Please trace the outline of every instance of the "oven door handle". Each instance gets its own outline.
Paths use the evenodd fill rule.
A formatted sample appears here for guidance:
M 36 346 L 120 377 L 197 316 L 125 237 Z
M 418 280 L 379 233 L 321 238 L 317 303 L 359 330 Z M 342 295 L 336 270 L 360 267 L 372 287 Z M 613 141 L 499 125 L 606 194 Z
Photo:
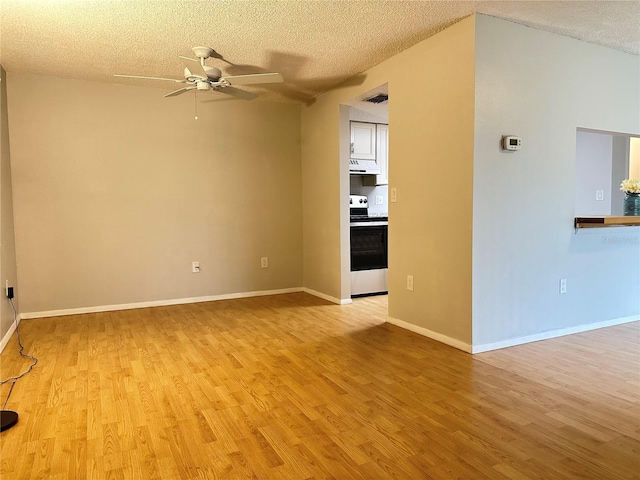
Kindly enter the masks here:
M 354 222 L 350 222 L 350 227 L 371 227 L 388 226 L 388 221 L 372 221 L 360 222 L 356 221 Z

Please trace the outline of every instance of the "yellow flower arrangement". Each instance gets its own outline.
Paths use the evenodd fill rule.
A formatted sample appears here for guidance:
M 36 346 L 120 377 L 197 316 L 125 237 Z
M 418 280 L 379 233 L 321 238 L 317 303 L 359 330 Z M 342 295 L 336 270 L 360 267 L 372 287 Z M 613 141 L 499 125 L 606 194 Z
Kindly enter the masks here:
M 630 193 L 634 193 L 636 194 L 640 193 L 640 180 L 626 179 L 624 180 L 623 180 L 620 186 L 620 190 L 628 194 Z

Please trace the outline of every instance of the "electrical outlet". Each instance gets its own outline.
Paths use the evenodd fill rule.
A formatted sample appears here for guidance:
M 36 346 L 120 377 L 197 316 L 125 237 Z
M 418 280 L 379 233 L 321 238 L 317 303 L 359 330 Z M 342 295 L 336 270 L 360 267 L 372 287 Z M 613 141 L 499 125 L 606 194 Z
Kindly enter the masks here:
M 198 273 L 200 272 L 200 268 L 199 261 L 193 261 L 192 264 L 192 273 Z
M 268 268 L 268 257 L 261 257 L 261 268 Z
M 596 190 L 596 192 L 595 197 L 596 201 L 604 201 L 604 190 Z
M 407 275 L 407 287 L 406 287 L 408 291 L 414 291 L 414 277 L 411 275 Z
M 375 204 L 378 205 L 382 205 L 384 201 L 384 197 L 381 195 L 376 195 L 375 198 Z
M 559 293 L 562 294 L 566 294 L 567 292 L 567 279 L 560 279 L 559 284 Z

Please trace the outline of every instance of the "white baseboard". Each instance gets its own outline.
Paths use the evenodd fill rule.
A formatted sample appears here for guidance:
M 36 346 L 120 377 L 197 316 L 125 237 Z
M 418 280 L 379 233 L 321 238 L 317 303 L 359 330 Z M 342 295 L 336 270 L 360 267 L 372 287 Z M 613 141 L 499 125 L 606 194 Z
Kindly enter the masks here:
M 628 316 L 590 324 L 581 325 L 549 331 L 537 334 L 514 338 L 501 341 L 473 346 L 471 353 L 475 354 L 537 341 L 549 339 L 576 333 L 584 332 L 597 329 L 636 321 L 640 321 L 640 316 Z
M 5 335 L 0 342 L 0 353 L 3 353 L 2 352 L 12 336 L 16 329 L 16 322 L 12 322 L 10 327 Z M 17 323 L 19 324 L 21 320 L 21 315 L 17 315 Z
M 246 292 L 209 296 L 195 297 L 163 300 L 122 304 L 105 305 L 34 312 L 25 312 L 20 314 L 20 318 L 25 319 L 29 319 L 73 315 L 143 308 L 184 304 L 205 302 L 273 295 L 291 293 L 304 292 L 331 302 L 336 304 L 343 305 L 352 303 L 351 298 L 345 299 L 339 299 L 308 288 L 296 287 L 283 289 Z
M 472 348 L 470 344 L 461 341 L 447 336 L 413 324 L 397 319 L 388 316 L 387 322 L 397 326 L 437 341 L 448 345 L 468 353 L 472 353 Z
M 470 353 L 474 354 L 523 344 L 597 329 L 636 321 L 640 321 L 640 316 L 628 316 L 595 323 L 554 330 L 537 334 L 514 338 L 492 343 L 477 345 L 471 345 L 461 341 L 430 330 L 392 317 L 388 317 L 387 322 L 464 351 Z
M 306 288 L 302 288 L 302 291 L 309 294 L 339 305 L 343 305 L 352 303 L 352 299 L 350 298 L 345 299 L 341 299 L 327 295 L 323 293 L 311 289 L 304 287 Z
M 246 292 L 209 296 L 174 299 L 122 304 L 96 306 L 46 311 L 21 313 L 21 318 L 26 319 L 72 315 L 112 311 L 174 305 L 207 302 L 222 300 L 255 297 L 300 292 L 304 290 L 300 287 L 272 290 Z

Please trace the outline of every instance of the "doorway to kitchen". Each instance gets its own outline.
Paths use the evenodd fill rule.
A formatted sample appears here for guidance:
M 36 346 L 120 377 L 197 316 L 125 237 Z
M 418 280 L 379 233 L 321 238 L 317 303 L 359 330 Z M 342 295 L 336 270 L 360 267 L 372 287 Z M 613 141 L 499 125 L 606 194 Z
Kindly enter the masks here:
M 367 91 L 344 103 L 348 110 L 348 125 L 341 129 L 341 134 L 348 138 L 349 149 L 348 154 L 342 160 L 349 163 L 349 237 L 348 272 L 343 272 L 343 278 L 349 277 L 350 293 L 351 298 L 366 296 L 388 294 L 388 212 L 389 196 L 388 192 L 389 150 L 389 104 L 388 85 L 384 84 Z

